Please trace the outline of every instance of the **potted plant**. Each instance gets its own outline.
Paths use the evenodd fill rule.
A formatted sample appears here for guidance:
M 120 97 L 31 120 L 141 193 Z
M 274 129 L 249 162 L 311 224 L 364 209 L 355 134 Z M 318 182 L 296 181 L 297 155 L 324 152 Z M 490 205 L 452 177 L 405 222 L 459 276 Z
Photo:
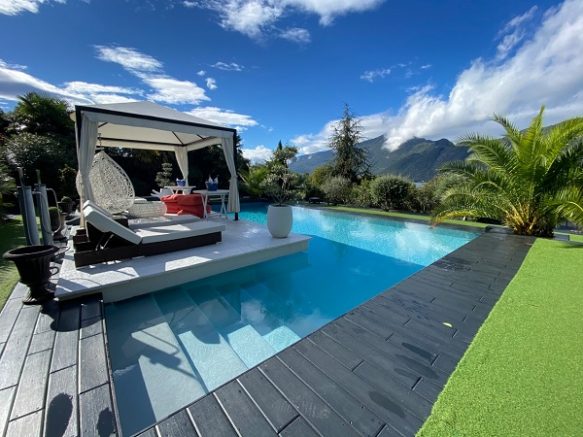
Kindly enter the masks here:
M 267 226 L 269 231 L 274 238 L 286 238 L 289 234 L 291 230 L 293 221 L 293 215 L 291 206 L 286 203 L 291 197 L 291 191 L 289 187 L 290 181 L 292 176 L 288 168 L 284 165 L 276 163 L 270 166 L 269 172 L 264 182 L 263 187 L 265 192 L 274 202 L 268 207 L 267 222 Z
M 40 303 L 52 298 L 52 294 L 47 288 L 48 283 L 51 275 L 50 262 L 58 250 L 57 246 L 47 245 L 33 245 L 12 249 L 3 254 L 4 259 L 14 261 L 20 275 L 20 282 L 28 286 L 30 291 L 28 296 L 24 301 L 25 304 Z
M 70 197 L 64 196 L 58 204 L 59 209 L 68 216 L 72 213 L 73 207 L 74 204 L 72 199 Z

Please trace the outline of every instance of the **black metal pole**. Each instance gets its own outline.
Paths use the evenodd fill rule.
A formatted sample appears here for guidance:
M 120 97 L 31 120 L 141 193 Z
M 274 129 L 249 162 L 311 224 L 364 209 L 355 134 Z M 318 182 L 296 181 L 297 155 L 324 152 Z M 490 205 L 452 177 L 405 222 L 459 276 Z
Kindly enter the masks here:
M 238 188 L 238 184 L 237 163 L 237 135 L 236 130 L 233 136 L 233 150 L 234 158 L 235 170 L 235 174 L 236 178 L 235 179 L 235 183 L 237 184 L 237 188 Z M 237 221 L 239 220 L 239 213 L 235 211 L 235 216 L 234 220 Z

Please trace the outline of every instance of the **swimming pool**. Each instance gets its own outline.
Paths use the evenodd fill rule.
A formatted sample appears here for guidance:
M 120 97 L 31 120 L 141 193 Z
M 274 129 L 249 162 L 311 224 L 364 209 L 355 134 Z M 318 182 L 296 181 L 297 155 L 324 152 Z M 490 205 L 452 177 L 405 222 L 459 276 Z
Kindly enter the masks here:
M 295 207 L 293 231 L 312 236 L 308 252 L 288 256 L 128 300 L 106 305 L 107 334 L 117 403 L 124 435 L 130 435 L 167 416 L 242 373 L 391 286 L 473 239 L 477 233 L 441 228 L 431 229 L 426 225 Z M 242 219 L 266 223 L 266 205 L 247 205 L 241 215 Z

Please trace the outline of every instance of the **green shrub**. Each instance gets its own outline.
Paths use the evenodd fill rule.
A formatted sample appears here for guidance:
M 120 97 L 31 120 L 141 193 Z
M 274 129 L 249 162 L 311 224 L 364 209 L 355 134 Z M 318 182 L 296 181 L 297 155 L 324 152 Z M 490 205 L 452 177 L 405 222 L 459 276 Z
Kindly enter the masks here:
M 351 199 L 352 187 L 350 180 L 339 176 L 337 176 L 329 179 L 322 185 L 322 189 L 328 202 L 334 204 L 344 204 L 349 203 Z
M 373 180 L 370 187 L 373 204 L 385 210 L 397 209 L 399 210 L 410 209 L 412 200 L 415 193 L 415 185 L 410 180 L 400 176 L 386 175 L 377 178 Z
M 373 201 L 370 187 L 372 181 L 368 179 L 364 179 L 358 185 L 354 185 L 352 192 L 352 202 L 355 206 L 360 207 L 367 208 L 373 206 Z

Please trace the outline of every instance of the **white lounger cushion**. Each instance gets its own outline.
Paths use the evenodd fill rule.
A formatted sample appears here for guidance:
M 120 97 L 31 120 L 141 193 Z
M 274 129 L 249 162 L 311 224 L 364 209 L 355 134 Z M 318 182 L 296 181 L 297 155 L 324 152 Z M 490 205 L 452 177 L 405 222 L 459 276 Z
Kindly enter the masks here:
M 129 242 L 136 244 L 142 243 L 146 244 L 192 237 L 211 233 L 224 231 L 226 228 L 224 224 L 206 221 L 198 221 L 193 223 L 189 223 L 161 226 L 156 226 L 143 229 L 136 229 L 133 231 L 118 223 L 92 206 L 88 205 L 83 209 L 86 221 L 102 232 L 110 232 Z
M 83 208 L 83 213 L 88 223 L 89 223 L 102 232 L 110 232 L 134 244 L 138 244 L 142 242 L 142 237 L 128 228 L 118 223 L 110 217 L 91 205 L 88 205 Z
M 167 241 L 184 238 L 197 236 L 224 231 L 226 228 L 224 224 L 207 221 L 199 221 L 189 223 L 177 224 L 162 226 L 155 226 L 142 229 L 135 229 L 135 231 L 142 239 L 143 244 L 155 243 L 163 241 Z
M 138 218 L 129 220 L 129 225 L 130 229 L 143 229 L 153 227 L 161 226 L 165 226 L 195 222 L 200 221 L 199 217 L 192 215 L 165 215 L 160 217 Z

